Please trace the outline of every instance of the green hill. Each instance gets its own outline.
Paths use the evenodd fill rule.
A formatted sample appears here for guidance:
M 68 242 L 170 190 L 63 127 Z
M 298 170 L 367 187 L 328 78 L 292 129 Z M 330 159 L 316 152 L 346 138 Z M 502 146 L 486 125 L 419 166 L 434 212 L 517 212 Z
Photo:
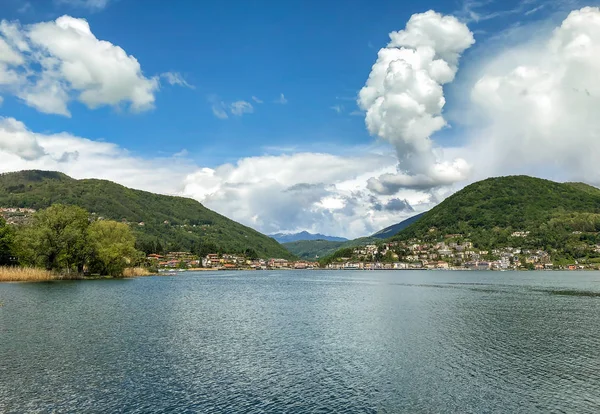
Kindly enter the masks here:
M 588 233 L 584 242 L 595 242 L 596 238 L 594 234 L 600 230 L 600 189 L 581 183 L 562 183 L 526 176 L 509 176 L 488 179 L 471 184 L 448 198 L 425 214 L 417 221 L 392 238 L 397 240 L 413 238 L 433 239 L 450 234 L 460 234 L 471 239 L 479 247 L 493 247 L 514 244 L 513 232 L 531 232 L 521 243 L 529 247 L 561 248 L 561 243 L 573 242 L 572 234 Z
M 0 207 L 23 207 L 37 209 L 43 209 L 55 203 L 80 206 L 90 212 L 108 219 L 128 222 L 134 231 L 141 247 L 159 243 L 167 250 L 199 250 L 203 245 L 226 252 L 240 253 L 252 248 L 260 257 L 294 258 L 291 254 L 273 239 L 208 209 L 198 202 L 188 198 L 160 195 L 138 190 L 134 190 L 109 181 L 93 179 L 76 180 L 61 173 L 45 171 L 22 171 L 0 175 Z
M 468 240 L 478 249 L 488 251 L 498 248 L 509 247 L 532 250 L 539 249 L 550 253 L 555 263 L 583 260 L 592 263 L 600 263 L 600 189 L 583 183 L 562 183 L 526 176 L 509 176 L 488 179 L 471 184 L 422 215 L 414 222 L 386 241 L 405 241 L 409 243 L 416 241 L 433 244 L 441 241 L 461 243 Z M 354 251 L 345 244 L 320 261 L 325 264 L 342 257 L 351 257 Z M 368 243 L 370 239 L 364 239 L 363 245 Z M 374 244 L 382 244 L 383 239 Z
M 338 241 L 316 240 L 306 240 L 281 244 L 293 254 L 304 259 L 314 260 L 318 258 L 322 258 L 330 255 L 340 249 L 346 249 L 368 244 L 373 244 L 382 240 L 374 237 L 364 237 L 343 242 Z
M 318 240 L 301 240 L 292 242 L 284 243 L 281 245 L 293 254 L 303 259 L 314 260 L 333 253 L 342 246 L 345 242 L 338 241 Z

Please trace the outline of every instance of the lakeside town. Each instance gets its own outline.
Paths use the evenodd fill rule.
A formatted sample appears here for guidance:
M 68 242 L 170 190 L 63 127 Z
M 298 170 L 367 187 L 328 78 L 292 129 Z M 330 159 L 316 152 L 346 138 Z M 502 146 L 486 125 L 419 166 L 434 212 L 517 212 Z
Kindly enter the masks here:
M 415 239 L 360 246 L 344 250 L 345 256 L 335 256 L 326 261 L 308 260 L 289 260 L 281 258 L 260 259 L 247 257 L 243 254 L 227 253 L 212 253 L 202 257 L 184 251 L 161 254 L 149 254 L 146 259 L 149 267 L 161 272 L 177 270 L 304 270 L 320 269 L 335 270 L 492 270 L 500 271 L 509 270 L 600 270 L 600 263 L 591 263 L 574 260 L 557 264 L 549 252 L 539 249 L 535 250 L 509 246 L 488 250 L 475 249 L 473 243 L 460 234 L 449 234 L 444 236 L 444 241 L 432 243 Z M 36 210 L 28 208 L 0 208 L 0 214 L 8 224 L 23 225 Z M 513 240 L 522 240 L 528 237 L 529 232 L 517 231 L 511 234 Z M 590 246 L 591 252 L 600 253 L 600 245 Z M 124 224 L 143 226 L 144 223 L 128 223 Z
M 314 269 L 320 268 L 319 263 L 301 260 L 297 261 L 290 261 L 281 258 L 261 259 L 252 259 L 240 254 L 209 254 L 204 257 L 199 257 L 189 252 L 170 252 L 163 255 L 155 254 L 148 254 L 147 259 L 151 267 L 156 267 L 159 271 L 178 270 L 258 270 L 281 269 L 293 269 L 297 270 Z
M 354 248 L 348 257 L 338 257 L 326 265 L 326 269 L 346 270 L 344 269 L 365 270 L 500 270 L 600 270 L 600 263 L 585 263 L 574 260 L 569 263 L 556 264 L 549 252 L 538 249 L 527 249 L 509 246 L 488 250 L 476 249 L 472 243 L 460 234 L 450 234 L 445 236 L 445 241 L 430 243 L 416 239 L 400 242 L 391 242 L 378 245 L 372 244 Z M 522 239 L 528 236 L 530 232 L 514 232 L 511 236 L 515 239 Z M 600 253 L 600 244 L 592 247 L 594 253 Z
M 148 261 L 162 271 L 175 269 L 190 270 L 309 270 L 316 269 L 339 270 L 476 270 L 480 271 L 533 270 L 600 270 L 600 263 L 582 263 L 575 261 L 562 265 L 555 265 L 549 253 L 543 250 L 532 250 L 513 247 L 506 247 L 490 250 L 481 250 L 474 248 L 473 243 L 465 240 L 461 242 L 454 241 L 431 243 L 424 243 L 417 240 L 405 242 L 390 242 L 379 245 L 371 244 L 350 249 L 352 254 L 345 257 L 337 257 L 328 263 L 304 260 L 293 261 L 280 258 L 262 259 L 249 259 L 243 255 L 231 254 L 209 254 L 201 258 L 189 252 L 171 252 L 164 255 L 152 254 L 148 255 Z M 527 237 L 527 232 L 515 232 L 514 237 Z M 447 235 L 450 240 L 462 235 Z M 596 251 L 600 253 L 600 246 L 595 246 Z

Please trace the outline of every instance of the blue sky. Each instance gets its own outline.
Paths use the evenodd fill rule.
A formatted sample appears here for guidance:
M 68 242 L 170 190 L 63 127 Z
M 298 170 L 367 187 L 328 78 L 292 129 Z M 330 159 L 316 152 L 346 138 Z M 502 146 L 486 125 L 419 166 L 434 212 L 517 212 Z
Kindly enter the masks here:
M 139 114 L 131 114 L 106 107 L 91 111 L 82 104 L 72 104 L 72 119 L 50 115 L 44 116 L 14 100 L 6 99 L 2 113 L 21 119 L 33 130 L 54 132 L 67 131 L 80 136 L 114 142 L 140 154 L 157 156 L 187 150 L 197 160 L 210 167 L 242 157 L 289 148 L 334 151 L 357 145 L 371 145 L 375 141 L 365 129 L 363 117 L 349 115 L 358 109 L 355 102 L 357 92 L 364 84 L 379 48 L 387 43 L 389 32 L 400 29 L 411 15 L 431 8 L 443 13 L 460 10 L 464 5 L 456 1 L 434 1 L 424 5 L 419 2 L 373 1 L 256 1 L 230 1 L 176 2 L 129 0 L 112 0 L 102 10 L 48 1 L 30 1 L 31 7 L 22 13 L 23 1 L 8 0 L 3 17 L 9 20 L 19 19 L 24 24 L 53 19 L 65 14 L 87 19 L 96 37 L 120 46 L 138 59 L 146 76 L 172 71 L 180 73 L 195 89 L 164 86 L 157 97 L 155 110 Z M 254 113 L 225 120 L 216 118 L 211 111 L 210 98 L 229 102 L 244 100 L 254 104 Z M 519 2 L 489 3 L 485 13 L 516 8 Z M 507 23 L 495 19 L 477 24 L 477 30 L 495 30 Z M 288 102 L 285 106 L 274 103 L 282 92 Z M 340 115 L 333 109 L 336 105 L 344 108 Z M 262 100 L 263 104 L 252 102 L 252 95 Z
M 220 212 L 264 232 L 305 230 L 353 237 L 370 233 L 430 207 L 469 182 L 492 175 L 517 173 L 600 182 L 591 170 L 571 170 L 563 165 L 523 163 L 532 148 L 551 148 L 563 157 L 562 141 L 549 133 L 525 139 L 546 120 L 536 106 L 543 101 L 545 110 L 563 114 L 551 130 L 560 131 L 580 119 L 561 106 L 569 98 L 569 109 L 578 107 L 566 91 L 591 91 L 591 86 L 577 86 L 595 67 L 595 61 L 559 61 L 577 34 L 595 40 L 595 8 L 580 19 L 578 8 L 600 5 L 600 1 L 542 0 L 360 1 L 236 1 L 168 2 L 156 0 L 3 0 L 0 19 L 15 30 L 3 35 L 12 51 L 0 48 L 0 152 L 6 152 L 2 171 L 26 168 L 58 169 L 79 178 L 94 177 L 111 179 L 136 188 L 193 197 Z M 428 85 L 377 84 L 375 63 L 389 72 L 388 62 L 378 59 L 378 51 L 388 45 L 392 31 L 409 36 L 392 47 L 406 47 L 416 53 L 433 42 L 436 56 L 450 66 L 444 77 L 431 71 Z M 392 106 L 395 98 L 405 93 L 427 108 L 424 114 Z M 73 44 L 69 37 L 87 24 L 87 43 Z M 391 107 L 382 112 L 369 97 L 376 95 Z M 110 60 L 120 47 L 124 51 L 125 65 Z M 3 61 L 18 68 L 3 80 Z M 112 96 L 98 97 L 100 86 L 111 86 Z M 374 111 L 368 117 L 356 101 L 365 86 L 360 106 Z M 574 28 L 556 32 L 564 20 Z M 17 41 L 23 36 L 29 46 L 20 50 Z M 582 73 L 577 82 L 564 73 Z M 427 133 L 410 129 L 420 122 Z M 520 66 L 528 69 L 529 76 L 515 72 Z M 141 110 L 130 110 L 136 102 L 145 105 Z M 67 61 L 68 68 L 47 63 Z M 554 83 L 551 88 L 542 81 L 550 76 Z M 235 102 L 244 110 L 236 114 L 232 106 Z M 147 94 L 136 95 L 135 83 Z M 522 120 L 538 120 L 541 124 L 529 125 Z M 524 95 L 534 100 L 522 107 Z M 561 41 L 563 49 L 548 46 Z M 446 23 L 442 37 L 436 30 Z M 170 83 L 167 73 L 180 81 Z M 77 96 L 88 89 L 88 98 Z M 565 91 L 558 98 L 553 91 Z

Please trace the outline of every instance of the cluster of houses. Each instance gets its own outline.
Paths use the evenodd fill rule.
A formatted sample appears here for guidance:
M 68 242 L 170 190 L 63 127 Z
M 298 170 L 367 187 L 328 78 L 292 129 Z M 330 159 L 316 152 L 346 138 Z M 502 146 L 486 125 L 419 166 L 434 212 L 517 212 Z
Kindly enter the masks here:
M 30 216 L 36 212 L 36 209 L 26 208 L 6 208 L 0 207 L 0 216 L 2 216 L 8 224 L 23 224 Z
M 160 269 L 200 269 L 198 268 L 217 270 L 257 270 L 280 269 L 294 269 L 299 270 L 320 268 L 318 263 L 303 261 L 289 261 L 285 259 L 277 258 L 267 259 L 249 259 L 243 255 L 229 254 L 209 254 L 201 258 L 196 256 L 189 252 L 170 252 L 164 255 L 152 254 L 148 255 L 148 260 Z
M 469 270 L 514 270 L 521 269 L 550 270 L 554 268 L 550 255 L 542 250 L 532 250 L 509 247 L 494 249 L 490 251 L 474 249 L 472 242 L 463 239 L 461 235 L 446 235 L 446 241 L 434 243 L 424 243 L 418 240 L 412 240 L 405 242 L 393 242 L 380 245 L 368 245 L 355 248 L 351 257 L 342 257 L 327 265 L 326 268 L 340 270 L 352 269 L 369 270 L 399 270 L 418 269 L 429 270 L 438 269 Z M 563 267 L 570 270 L 583 269 L 583 265 L 576 264 Z M 514 237 L 527 237 L 527 232 L 520 232 Z

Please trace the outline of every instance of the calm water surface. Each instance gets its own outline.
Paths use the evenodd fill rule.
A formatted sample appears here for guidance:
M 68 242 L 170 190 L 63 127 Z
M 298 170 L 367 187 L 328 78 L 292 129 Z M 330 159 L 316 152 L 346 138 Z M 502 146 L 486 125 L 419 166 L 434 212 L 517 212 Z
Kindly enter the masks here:
M 550 290 L 572 290 L 583 293 L 600 292 L 600 273 L 592 272 L 344 272 L 272 272 L 190 273 L 174 277 L 29 284 L 0 284 L 0 413 L 139 412 L 278 413 L 282 412 L 389 413 L 492 413 L 600 412 L 600 297 L 551 294 Z

